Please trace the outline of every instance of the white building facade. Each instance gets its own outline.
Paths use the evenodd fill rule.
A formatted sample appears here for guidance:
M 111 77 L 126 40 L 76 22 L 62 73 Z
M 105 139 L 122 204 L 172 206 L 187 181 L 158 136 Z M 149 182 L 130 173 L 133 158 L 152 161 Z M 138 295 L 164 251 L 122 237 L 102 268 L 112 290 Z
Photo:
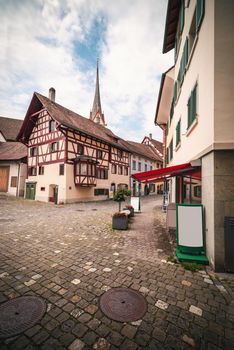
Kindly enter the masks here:
M 198 187 L 195 193 L 204 206 L 206 215 L 205 224 L 206 247 L 209 260 L 216 270 L 224 270 L 225 266 L 224 233 L 224 217 L 234 217 L 234 119 L 233 115 L 234 107 L 232 94 L 234 90 L 234 72 L 232 60 L 234 53 L 233 37 L 234 33 L 233 21 L 234 5 L 233 0 L 207 0 L 175 1 L 169 0 L 164 39 L 163 53 L 175 49 L 175 65 L 163 74 L 157 108 L 155 122 L 164 129 L 164 135 L 166 151 L 166 164 L 170 166 L 191 162 L 201 166 L 201 193 Z M 176 203 L 179 184 L 173 179 L 171 183 L 171 201 Z

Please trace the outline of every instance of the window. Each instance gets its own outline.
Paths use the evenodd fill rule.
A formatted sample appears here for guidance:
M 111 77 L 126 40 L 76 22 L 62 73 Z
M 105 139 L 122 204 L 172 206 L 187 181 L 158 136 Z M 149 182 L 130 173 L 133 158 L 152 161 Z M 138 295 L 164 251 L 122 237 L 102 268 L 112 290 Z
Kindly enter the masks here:
M 59 175 L 64 175 L 64 164 L 60 164 L 59 167 Z
M 141 171 L 141 162 L 138 162 L 138 171 Z
M 196 13 L 196 31 L 198 32 L 202 22 L 204 14 L 204 1 L 206 0 L 197 0 Z
M 145 171 L 147 171 L 147 164 L 145 164 Z
M 197 83 L 192 91 L 188 101 L 188 125 L 187 127 L 188 129 L 196 118 L 197 112 Z
M 117 166 L 114 164 L 112 164 L 112 174 L 116 174 L 117 172 Z
M 170 124 L 172 119 L 173 118 L 174 110 L 174 98 L 171 103 L 170 114 Z
M 184 0 L 182 0 L 181 3 L 180 13 L 179 24 L 180 34 L 182 33 L 184 25 Z
M 166 166 L 169 162 L 169 149 L 167 146 L 166 151 Z
M 59 142 L 54 142 L 50 144 L 50 152 L 54 152 L 59 150 Z
M 78 176 L 88 176 L 95 177 L 96 175 L 96 165 L 94 164 L 83 162 L 77 162 L 75 168 L 75 175 Z
M 121 158 L 122 158 L 123 154 L 123 151 L 118 149 L 117 152 L 118 157 Z
M 99 179 L 108 179 L 108 169 L 102 168 L 97 168 L 96 178 L 97 177 Z
M 31 148 L 30 149 L 30 156 L 36 156 L 38 153 L 38 148 L 37 147 L 33 147 Z
M 17 187 L 17 176 L 11 176 L 11 183 L 10 187 Z
M 44 175 L 44 166 L 39 166 L 39 175 Z
M 188 60 L 188 38 L 186 38 L 185 42 L 181 59 L 180 63 L 180 67 L 178 76 L 177 81 L 178 79 L 178 88 L 180 88 L 183 82 L 185 73 Z
M 194 187 L 194 196 L 197 197 L 201 198 L 201 186 L 199 185 L 195 186 Z
M 94 189 L 94 195 L 96 196 L 103 195 L 107 195 L 108 197 L 109 193 L 109 189 Z
M 87 163 L 80 163 L 80 175 L 87 175 Z
M 195 11 L 191 24 L 191 26 L 189 30 L 188 39 L 188 54 L 189 56 L 191 52 L 195 41 L 196 33 L 196 11 Z
M 157 168 L 159 168 L 159 163 L 157 163 Z
M 118 174 L 121 175 L 123 174 L 123 169 L 121 165 L 119 165 L 118 168 Z
M 150 170 L 152 170 L 152 165 L 150 165 Z
M 136 162 L 137 161 L 133 160 L 132 165 L 132 169 L 135 170 L 136 170 Z
M 124 167 L 124 175 L 126 175 L 127 177 L 128 173 L 128 167 Z
M 100 150 L 96 150 L 96 158 L 98 159 L 102 159 L 103 157 L 103 152 Z
M 49 132 L 51 132 L 55 131 L 55 124 L 54 120 L 50 120 L 49 123 Z
M 77 144 L 77 154 L 82 155 L 84 154 L 84 146 L 81 144 Z
M 45 187 L 41 187 L 40 189 L 41 191 L 45 191 Z
M 176 146 L 180 143 L 181 139 L 181 120 L 179 120 L 176 127 Z
M 171 139 L 171 141 L 169 145 L 170 155 L 170 162 L 173 158 L 173 139 Z
M 31 176 L 36 176 L 37 174 L 37 168 L 35 167 L 29 167 L 28 170 L 28 175 Z

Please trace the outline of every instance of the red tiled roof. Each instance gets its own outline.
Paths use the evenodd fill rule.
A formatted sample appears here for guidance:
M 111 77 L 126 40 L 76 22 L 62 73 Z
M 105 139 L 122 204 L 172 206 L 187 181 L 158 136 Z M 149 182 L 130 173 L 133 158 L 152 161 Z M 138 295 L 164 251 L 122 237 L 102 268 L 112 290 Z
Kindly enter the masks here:
M 163 154 L 163 143 L 159 141 L 152 139 L 150 139 L 150 140 L 156 149 L 162 154 Z
M 21 127 L 23 123 L 23 120 L 16 119 L 3 117 L 0 116 L 0 130 L 4 137 L 7 141 L 15 141 Z
M 151 146 L 144 144 L 131 141 L 125 141 L 124 143 L 131 153 L 135 153 L 156 161 L 162 161 L 161 157 L 159 156 Z
M 109 129 L 103 126 L 98 124 L 87 118 L 83 117 L 76 113 L 68 109 L 44 96 L 38 93 L 34 93 L 32 100 L 25 118 L 24 125 L 19 132 L 18 139 L 22 139 L 24 137 L 28 137 L 33 126 L 32 123 L 31 128 L 27 126 L 30 121 L 27 121 L 27 119 L 31 113 L 34 113 L 36 109 L 40 108 L 43 106 L 48 112 L 52 118 L 62 125 L 85 133 L 98 139 L 103 140 L 116 146 L 117 147 L 122 148 L 126 150 L 123 144 L 118 141 L 122 140 L 117 136 Z M 42 106 L 37 105 L 39 101 Z
M 27 157 L 27 147 L 23 144 L 19 142 L 0 142 L 0 160 L 19 160 L 25 157 Z

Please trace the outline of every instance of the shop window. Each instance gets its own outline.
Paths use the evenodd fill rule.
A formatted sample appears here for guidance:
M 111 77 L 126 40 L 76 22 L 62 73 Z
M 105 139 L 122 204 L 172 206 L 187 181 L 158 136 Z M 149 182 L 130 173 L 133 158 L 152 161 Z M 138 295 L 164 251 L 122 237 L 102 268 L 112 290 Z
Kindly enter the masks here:
M 108 197 L 109 193 L 109 189 L 104 189 L 96 188 L 98 189 L 94 189 L 94 195 L 96 196 L 103 195 L 107 195 Z
M 17 176 L 11 176 L 11 185 L 9 186 L 13 187 L 17 187 Z

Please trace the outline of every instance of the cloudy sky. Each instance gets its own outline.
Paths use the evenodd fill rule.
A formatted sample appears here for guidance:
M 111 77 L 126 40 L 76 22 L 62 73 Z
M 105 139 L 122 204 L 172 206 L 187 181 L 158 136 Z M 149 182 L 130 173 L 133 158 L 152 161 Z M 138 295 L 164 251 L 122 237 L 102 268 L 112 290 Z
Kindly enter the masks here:
M 23 119 L 34 90 L 48 97 L 48 89 L 53 86 L 56 90 L 56 102 L 88 118 L 93 101 L 95 85 L 96 61 L 99 56 L 101 99 L 107 125 L 117 134 L 126 139 L 141 141 L 144 135 L 152 133 L 154 138 L 161 139 L 161 130 L 153 124 L 159 87 L 162 72 L 166 71 L 173 63 L 172 54 L 162 55 L 162 44 L 166 14 L 167 0 L 14 0 L 0 0 L 0 21 L 1 25 L 0 38 L 0 115 L 15 118 Z

